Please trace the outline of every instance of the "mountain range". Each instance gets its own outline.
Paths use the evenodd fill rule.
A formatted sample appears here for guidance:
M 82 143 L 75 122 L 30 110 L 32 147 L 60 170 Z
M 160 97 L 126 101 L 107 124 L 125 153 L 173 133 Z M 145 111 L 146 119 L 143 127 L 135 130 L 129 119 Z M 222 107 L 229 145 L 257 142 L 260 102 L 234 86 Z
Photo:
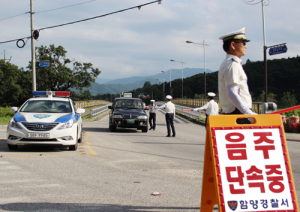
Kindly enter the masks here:
M 95 83 L 91 83 L 91 85 L 88 89 L 92 95 L 111 93 L 109 94 L 115 94 L 128 91 L 139 88 L 143 87 L 144 83 L 148 81 L 152 84 L 158 84 L 164 82 L 170 82 L 170 74 L 172 82 L 175 79 L 182 78 L 182 71 L 183 73 L 183 79 L 200 73 L 204 73 L 204 68 L 185 68 L 183 69 L 173 69 L 169 70 L 164 73 L 161 73 L 149 76 L 140 76 L 124 78 L 111 80 L 107 79 L 103 79 L 99 77 L 96 79 Z M 211 73 L 212 71 L 206 68 L 206 73 Z

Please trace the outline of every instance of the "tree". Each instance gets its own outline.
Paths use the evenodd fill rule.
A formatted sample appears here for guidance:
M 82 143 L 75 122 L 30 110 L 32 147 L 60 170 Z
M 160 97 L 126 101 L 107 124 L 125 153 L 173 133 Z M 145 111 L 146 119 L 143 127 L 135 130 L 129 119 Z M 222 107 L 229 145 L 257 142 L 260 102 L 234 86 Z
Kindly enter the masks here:
M 74 92 L 76 91 L 71 91 L 71 97 L 73 101 L 77 101 L 90 100 L 92 99 L 92 96 L 89 90 L 84 90 L 83 92 L 81 89 L 79 93 Z
M 31 76 L 30 72 L 20 70 L 17 66 L 3 60 L 0 60 L 0 105 L 3 106 L 19 106 L 30 96 L 31 88 L 30 80 Z
M 276 101 L 276 97 L 277 95 L 271 92 L 269 94 L 268 92 L 267 98 L 268 100 L 266 101 Z M 264 102 L 265 100 L 265 92 L 263 89 L 260 95 L 259 94 L 257 101 Z
M 72 88 L 80 89 L 91 86 L 91 82 L 95 82 L 96 77 L 101 73 L 98 68 L 93 68 L 93 65 L 90 63 L 85 63 L 73 62 L 73 69 L 68 67 L 72 62 L 70 59 L 66 58 L 67 51 L 61 46 L 56 47 L 53 45 L 48 46 L 50 47 L 42 46 L 36 48 L 36 61 L 50 61 L 50 67 L 36 67 L 36 74 L 37 90 L 45 90 L 49 89 L 54 91 L 56 90 L 60 90 L 64 91 Z M 31 64 L 30 62 L 27 68 L 31 69 Z
M 285 92 L 284 91 L 283 96 L 281 99 L 281 103 L 285 106 L 290 107 L 295 106 L 297 102 L 296 99 L 295 95 L 290 93 L 291 92 Z

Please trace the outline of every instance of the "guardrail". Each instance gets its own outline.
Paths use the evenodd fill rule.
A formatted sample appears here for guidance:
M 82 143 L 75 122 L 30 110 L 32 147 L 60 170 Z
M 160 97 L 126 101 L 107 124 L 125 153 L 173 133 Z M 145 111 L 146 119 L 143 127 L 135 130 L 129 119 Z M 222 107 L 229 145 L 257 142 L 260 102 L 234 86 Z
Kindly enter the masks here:
M 175 104 L 175 106 L 176 112 L 182 114 L 186 116 L 197 120 L 201 120 L 201 116 L 203 118 L 207 117 L 206 116 L 204 111 L 184 111 L 181 109 L 193 109 L 193 108 L 185 106 Z M 160 102 L 160 101 L 155 104 L 159 105 L 162 105 L 166 102 Z
M 171 101 L 175 104 L 185 105 L 191 107 L 201 107 L 205 105 L 208 101 L 209 100 L 199 99 L 174 99 Z M 252 106 L 253 111 L 259 114 L 262 114 L 262 103 L 264 102 L 254 102 L 253 101 Z M 218 100 L 214 100 L 219 104 L 219 108 L 221 108 Z
M 91 117 L 95 117 L 102 114 L 102 113 L 106 113 L 104 112 L 108 111 L 108 106 L 113 105 L 111 104 L 107 104 L 107 105 L 96 108 L 90 110 Z

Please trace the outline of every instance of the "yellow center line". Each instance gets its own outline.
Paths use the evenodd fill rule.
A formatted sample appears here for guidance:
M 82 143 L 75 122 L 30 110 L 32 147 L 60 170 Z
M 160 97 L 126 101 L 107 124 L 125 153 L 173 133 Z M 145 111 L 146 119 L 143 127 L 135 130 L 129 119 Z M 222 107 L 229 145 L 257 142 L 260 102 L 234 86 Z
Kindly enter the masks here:
M 91 132 L 88 132 L 87 138 L 86 139 L 86 143 L 87 147 L 89 150 L 92 156 L 93 155 L 98 155 L 92 148 L 90 145 L 89 138 L 91 134 Z

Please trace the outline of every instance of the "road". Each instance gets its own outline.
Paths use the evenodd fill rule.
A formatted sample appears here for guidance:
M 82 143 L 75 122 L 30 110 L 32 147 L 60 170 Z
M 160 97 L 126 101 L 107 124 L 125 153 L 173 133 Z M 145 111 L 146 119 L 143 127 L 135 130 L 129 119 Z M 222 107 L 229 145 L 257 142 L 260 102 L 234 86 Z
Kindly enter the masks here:
M 166 137 L 166 128 L 163 114 L 159 111 L 157 117 L 157 129 L 146 133 L 132 129 L 121 129 L 114 133 L 110 132 L 108 128 L 108 116 L 96 122 L 84 122 L 84 141 L 80 145 L 78 150 L 74 152 L 58 149 L 35 147 L 23 147 L 16 151 L 9 151 L 6 145 L 4 130 L 0 130 L 0 211 L 124 211 L 128 212 L 145 211 L 199 211 L 200 205 L 205 134 L 205 127 L 187 121 L 179 116 L 175 119 L 176 137 Z M 300 167 L 298 154 L 300 145 L 299 138 L 291 135 L 288 140 L 289 150 L 299 202 L 300 183 Z M 152 192 L 157 192 L 162 195 L 154 196 Z

